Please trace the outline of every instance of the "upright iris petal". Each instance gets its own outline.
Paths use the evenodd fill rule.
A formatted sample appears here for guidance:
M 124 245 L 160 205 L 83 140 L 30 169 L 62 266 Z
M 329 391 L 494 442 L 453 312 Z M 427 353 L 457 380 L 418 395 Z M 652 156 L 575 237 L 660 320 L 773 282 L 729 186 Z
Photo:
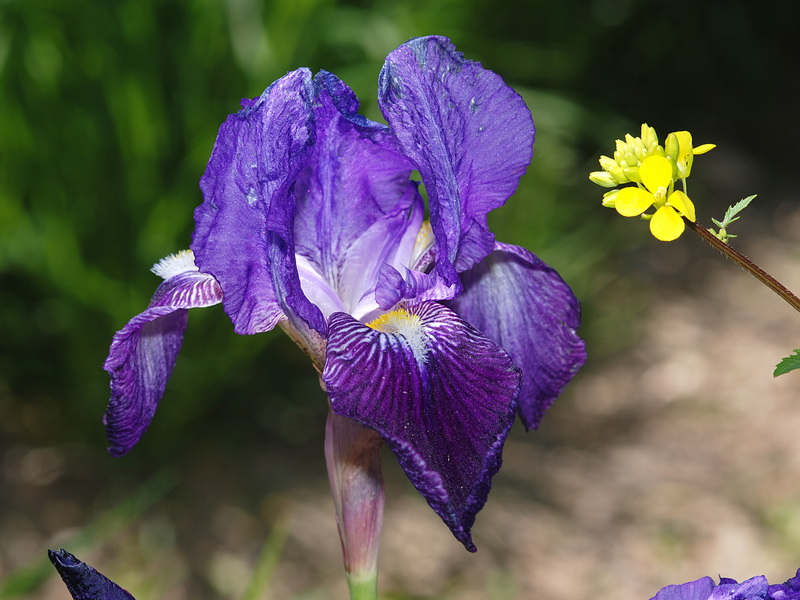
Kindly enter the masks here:
M 379 104 L 403 153 L 409 157 L 422 176 L 429 198 L 431 221 L 438 249 L 437 268 L 449 285 L 456 282 L 456 273 L 470 268 L 493 250 L 494 238 L 487 225 L 487 213 L 503 205 L 514 191 L 531 158 L 534 133 L 533 120 L 522 98 L 496 74 L 463 57 L 446 38 L 431 36 L 412 40 L 389 54 L 379 77 Z
M 417 233 L 422 223 L 424 206 L 416 184 L 409 179 L 413 167 L 406 157 L 399 153 L 387 127 L 368 120 L 358 114 L 358 100 L 350 89 L 332 74 L 323 72 L 314 77 L 315 95 L 314 111 L 315 141 L 313 154 L 294 187 L 297 205 L 294 227 L 297 254 L 305 259 L 316 275 L 318 289 L 327 286 L 341 301 L 339 310 L 352 314 L 362 320 L 378 309 L 375 293 L 380 271 L 388 265 L 401 268 L 411 254 Z M 316 303 L 309 276 L 306 296 Z M 323 311 L 326 318 L 332 313 Z
M 294 257 L 293 221 L 294 217 L 294 184 L 313 150 L 313 93 L 310 71 L 299 69 L 286 75 L 272 85 L 258 99 L 244 102 L 241 112 L 230 116 L 221 127 L 207 168 L 200 185 L 206 200 L 195 211 L 196 225 L 192 245 L 199 268 L 215 277 L 225 291 L 224 307 L 238 333 L 248 334 L 269 331 L 292 312 L 318 332 L 324 333 L 325 323 L 318 309 L 302 295 Z

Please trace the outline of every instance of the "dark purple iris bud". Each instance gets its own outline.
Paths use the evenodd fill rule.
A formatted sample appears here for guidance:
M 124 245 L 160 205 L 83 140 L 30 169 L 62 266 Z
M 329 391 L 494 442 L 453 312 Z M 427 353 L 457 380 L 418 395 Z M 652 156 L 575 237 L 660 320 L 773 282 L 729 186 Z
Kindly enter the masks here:
M 106 577 L 65 550 L 48 550 L 49 557 L 74 600 L 135 600 L 131 594 Z

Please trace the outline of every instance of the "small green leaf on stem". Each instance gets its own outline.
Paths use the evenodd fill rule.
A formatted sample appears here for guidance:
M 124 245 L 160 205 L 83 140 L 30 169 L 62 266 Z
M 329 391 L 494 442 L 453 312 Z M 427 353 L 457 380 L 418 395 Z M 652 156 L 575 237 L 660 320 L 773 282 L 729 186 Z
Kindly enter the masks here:
M 795 349 L 793 354 L 782 359 L 776 366 L 773 376 L 776 377 L 797 369 L 800 369 L 800 349 Z
M 716 237 L 727 244 L 727 240 L 735 238 L 737 236 L 727 232 L 727 228 L 741 217 L 738 216 L 756 197 L 756 195 L 752 195 L 741 200 L 732 206 L 729 206 L 722 220 L 711 219 L 713 223 L 719 227 L 719 231 L 714 233 L 713 229 L 709 229 Z

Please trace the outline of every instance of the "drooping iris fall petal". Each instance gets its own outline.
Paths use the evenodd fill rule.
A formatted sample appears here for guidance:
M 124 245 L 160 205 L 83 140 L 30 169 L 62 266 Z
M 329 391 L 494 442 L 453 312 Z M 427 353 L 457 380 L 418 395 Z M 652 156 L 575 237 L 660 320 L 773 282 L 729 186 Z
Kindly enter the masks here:
M 580 306 L 572 291 L 559 275 L 536 256 L 523 248 L 506 244 L 496 243 L 494 252 L 472 269 L 461 274 L 464 287 L 463 294 L 447 304 L 460 316 L 508 352 L 516 365 L 521 368 L 523 373 L 519 402 L 519 414 L 526 429 L 536 428 L 546 411 L 586 360 L 585 342 L 575 333 L 580 323 Z
M 223 301 L 221 289 L 213 277 L 195 270 L 178 272 L 162 283 L 157 289 L 147 309 L 132 319 L 114 336 L 104 368 L 111 376 L 111 396 L 104 420 L 110 445 L 109 452 L 116 456 L 124 455 L 137 443 L 150 423 L 165 389 L 181 347 L 188 318 L 188 309 L 215 305 Z
M 519 386 L 520 373 L 503 350 L 444 306 L 429 301 L 380 318 L 373 329 L 340 312 L 330 318 L 326 362 L 322 377 L 330 397 L 332 409 L 339 415 L 351 418 L 377 431 L 392 449 L 410 480 L 463 544 L 474 552 L 470 531 L 476 515 L 485 502 L 493 476 L 499 468 L 503 444 L 514 417 Z

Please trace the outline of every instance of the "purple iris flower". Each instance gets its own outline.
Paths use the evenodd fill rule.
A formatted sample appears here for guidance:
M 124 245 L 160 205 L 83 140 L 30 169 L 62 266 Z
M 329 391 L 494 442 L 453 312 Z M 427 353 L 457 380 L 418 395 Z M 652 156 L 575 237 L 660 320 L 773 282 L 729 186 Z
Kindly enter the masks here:
M 585 361 L 585 346 L 576 333 L 580 318 L 578 301 L 558 274 L 526 249 L 497 242 L 487 225 L 487 214 L 511 197 L 531 158 L 535 127 L 524 101 L 496 74 L 463 57 L 446 38 L 432 36 L 410 40 L 389 54 L 379 77 L 379 105 L 389 126 L 362 117 L 356 95 L 332 73 L 298 69 L 282 77 L 222 124 L 201 187 L 205 201 L 196 209 L 192 252 L 163 260 L 154 270 L 165 278 L 148 308 L 116 334 L 105 367 L 111 375 L 111 399 L 105 421 L 113 455 L 124 455 L 136 444 L 151 421 L 177 356 L 186 324 L 186 309 L 222 303 L 238 334 L 262 333 L 280 325 L 310 356 L 321 376 L 333 412 L 375 430 L 391 448 L 411 481 L 466 548 L 475 550 L 469 531 L 500 466 L 503 443 L 517 413 L 527 429 L 536 428 L 546 410 Z M 418 170 L 428 196 L 427 210 L 417 182 L 410 178 Z
M 48 550 L 49 557 L 68 589 L 74 600 L 135 600 L 133 596 L 90 566 L 81 561 L 64 549 L 56 551 Z
M 782 584 L 774 584 L 770 585 L 764 576 L 753 577 L 741 583 L 729 578 L 721 578 L 718 585 L 709 577 L 704 577 L 698 580 L 678 585 L 670 585 L 661 589 L 651 600 L 800 600 L 800 569 L 795 576 Z

